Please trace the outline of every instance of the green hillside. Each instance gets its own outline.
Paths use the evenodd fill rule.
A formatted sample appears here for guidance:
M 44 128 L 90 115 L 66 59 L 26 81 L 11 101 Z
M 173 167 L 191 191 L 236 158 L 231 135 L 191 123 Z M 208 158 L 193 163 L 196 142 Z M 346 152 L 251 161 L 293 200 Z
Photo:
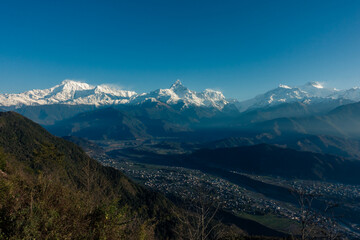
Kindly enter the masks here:
M 171 203 L 161 195 L 147 190 L 135 184 L 120 172 L 112 168 L 105 167 L 89 157 L 76 145 L 60 138 L 54 137 L 38 125 L 16 113 L 7 112 L 0 115 L 0 239 L 146 239 L 166 239 L 175 238 L 174 230 L 175 222 L 171 209 Z

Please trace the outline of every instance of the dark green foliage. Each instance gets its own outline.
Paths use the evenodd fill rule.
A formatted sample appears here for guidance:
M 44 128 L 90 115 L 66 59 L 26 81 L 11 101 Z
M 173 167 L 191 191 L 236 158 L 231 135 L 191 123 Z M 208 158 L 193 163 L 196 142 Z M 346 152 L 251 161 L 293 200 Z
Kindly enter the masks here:
M 77 146 L 60 138 L 54 137 L 38 125 L 16 113 L 9 112 L 0 114 L 0 145 L 3 149 L 0 153 L 0 214 L 0 238 L 11 239 L 137 239 L 141 238 L 152 239 L 161 239 L 174 237 L 172 229 L 175 225 L 170 209 L 171 203 L 161 195 L 149 191 L 135 184 L 117 170 L 109 167 L 105 167 L 89 157 Z
M 3 171 L 5 170 L 6 164 L 6 155 L 0 147 L 0 170 Z

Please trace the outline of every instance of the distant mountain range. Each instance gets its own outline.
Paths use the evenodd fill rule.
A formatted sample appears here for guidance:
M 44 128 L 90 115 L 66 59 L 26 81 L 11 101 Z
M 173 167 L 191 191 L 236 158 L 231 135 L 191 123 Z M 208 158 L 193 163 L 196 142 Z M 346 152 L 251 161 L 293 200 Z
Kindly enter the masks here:
M 350 89 L 344 90 L 340 90 L 336 89 L 326 88 L 321 84 L 317 82 L 309 82 L 302 86 L 296 87 L 292 87 L 285 85 L 280 84 L 278 88 L 273 89 L 263 94 L 261 94 L 249 100 L 244 101 L 236 104 L 240 111 L 244 111 L 246 110 L 267 107 L 277 105 L 284 103 L 288 103 L 299 102 L 308 105 L 314 104 L 318 104 L 324 102 L 331 102 L 337 99 L 343 100 L 347 102 L 353 102 L 360 101 L 360 88 L 355 87 Z
M 247 101 L 239 102 L 235 100 L 228 100 L 221 92 L 207 89 L 199 93 L 187 88 L 178 80 L 167 89 L 160 89 L 147 93 L 140 94 L 104 85 L 94 86 L 80 82 L 66 80 L 53 88 L 42 90 L 33 90 L 18 94 L 0 94 L 0 109 L 4 111 L 13 110 L 44 126 L 53 133 L 59 136 L 75 136 L 93 140 L 118 140 L 168 138 L 180 138 L 184 141 L 213 141 L 231 137 L 241 137 L 252 143 L 266 143 L 284 145 L 300 150 L 310 150 L 316 152 L 338 154 L 342 156 L 357 158 L 360 154 L 356 146 L 360 137 L 360 105 L 356 101 L 360 100 L 360 88 L 354 88 L 346 90 L 329 89 L 316 82 L 311 82 L 299 87 L 293 87 L 282 85 L 276 88 Z
M 0 94 L 0 106 L 9 107 L 35 106 L 40 105 L 66 104 L 71 105 L 93 105 L 98 106 L 124 104 L 140 104 L 147 101 L 152 101 L 163 102 L 172 105 L 181 105 L 181 107 L 194 106 L 207 106 L 222 109 L 228 103 L 222 93 L 218 91 L 207 89 L 202 92 L 198 93 L 187 88 L 178 80 L 168 89 L 158 89 L 149 93 L 138 94 L 133 91 L 121 90 L 114 86 L 104 85 L 93 86 L 86 83 L 69 80 L 64 80 L 62 83 L 51 88 L 43 90 L 32 90 L 18 94 Z
M 210 107 L 222 110 L 226 105 L 233 104 L 237 107 L 240 112 L 252 109 L 267 107 L 285 103 L 300 102 L 304 104 L 309 104 L 332 101 L 336 99 L 344 100 L 347 102 L 353 102 L 360 101 L 360 88 L 355 87 L 347 90 L 341 90 L 326 88 L 318 82 L 310 82 L 302 86 L 296 87 L 292 87 L 285 85 L 279 85 L 279 87 L 257 96 L 252 99 L 240 102 L 236 100 L 232 100 L 226 99 L 222 92 L 210 89 L 206 89 L 202 92 L 196 92 L 191 90 L 186 87 L 178 80 L 168 88 L 155 90 L 148 93 L 143 93 L 139 94 L 133 91 L 123 90 L 113 86 L 107 85 L 103 85 L 93 86 L 86 83 L 70 80 L 66 80 L 51 88 L 42 90 L 36 89 L 17 94 L 0 94 L 0 107 L 7 109 L 12 108 L 19 108 L 25 106 L 32 106 L 62 104 L 71 105 L 86 105 L 103 106 L 127 104 L 141 104 L 148 101 L 156 102 L 160 102 L 180 108 L 187 108 L 192 106 L 201 107 Z

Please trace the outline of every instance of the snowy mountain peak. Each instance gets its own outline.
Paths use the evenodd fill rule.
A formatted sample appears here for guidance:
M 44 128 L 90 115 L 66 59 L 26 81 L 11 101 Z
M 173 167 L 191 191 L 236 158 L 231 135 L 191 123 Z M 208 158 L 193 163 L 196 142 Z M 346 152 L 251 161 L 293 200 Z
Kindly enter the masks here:
M 304 86 L 309 86 L 320 89 L 323 89 L 324 87 L 322 83 L 314 81 L 315 82 L 309 82 Z
M 292 89 L 290 86 L 282 84 L 279 84 L 279 88 L 290 89 Z
M 94 87 L 86 83 L 78 81 L 71 80 L 67 79 L 67 80 L 62 81 L 61 84 L 56 86 L 61 87 L 65 90 L 71 90 L 75 91 L 80 90 L 89 90 L 94 88 Z
M 181 81 L 178 79 L 171 85 L 170 89 L 171 88 L 172 89 L 176 88 L 180 86 L 183 86 Z
M 188 92 L 188 90 L 182 83 L 179 79 L 177 80 L 171 85 L 170 90 L 171 90 L 177 93 L 184 94 L 186 92 Z

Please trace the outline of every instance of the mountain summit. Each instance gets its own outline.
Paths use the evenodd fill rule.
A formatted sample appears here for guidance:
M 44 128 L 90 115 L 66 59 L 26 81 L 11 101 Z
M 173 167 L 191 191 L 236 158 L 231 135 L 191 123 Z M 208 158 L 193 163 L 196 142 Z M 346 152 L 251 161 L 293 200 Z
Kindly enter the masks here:
M 170 89 L 172 89 L 185 88 L 180 80 L 179 79 L 177 80 L 171 85 Z

